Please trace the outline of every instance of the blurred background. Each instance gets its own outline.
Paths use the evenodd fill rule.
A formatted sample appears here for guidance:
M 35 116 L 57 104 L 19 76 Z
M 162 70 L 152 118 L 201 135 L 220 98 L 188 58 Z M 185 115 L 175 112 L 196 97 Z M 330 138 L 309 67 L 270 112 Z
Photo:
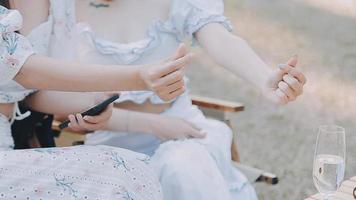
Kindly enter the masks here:
M 239 129 L 239 149 L 242 162 L 260 168 L 265 169 L 278 175 L 281 182 L 276 186 L 270 186 L 263 184 L 256 184 L 256 190 L 261 200 L 265 199 L 278 200 L 284 199 L 293 200 L 300 200 L 317 192 L 312 182 L 312 163 L 318 126 L 324 124 L 336 124 L 346 128 L 347 152 L 346 174 L 345 179 L 356 175 L 356 4 L 355 0 L 225 0 L 226 6 L 226 14 L 233 22 L 235 29 L 235 33 L 244 38 L 263 59 L 272 66 L 285 62 L 294 54 L 298 54 L 300 59 L 299 67 L 305 72 L 308 79 L 304 95 L 295 102 L 283 107 L 277 107 L 266 101 L 254 87 L 221 68 L 219 68 L 201 52 L 200 58 L 196 64 L 202 66 L 189 68 L 189 77 L 191 81 L 192 93 L 242 102 L 246 105 L 246 111 L 234 115 L 234 125 Z

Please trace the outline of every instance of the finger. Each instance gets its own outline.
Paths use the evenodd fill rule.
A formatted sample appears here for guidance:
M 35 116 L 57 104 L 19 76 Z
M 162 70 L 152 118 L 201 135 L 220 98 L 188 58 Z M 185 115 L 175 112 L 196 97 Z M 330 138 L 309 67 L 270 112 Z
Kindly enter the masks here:
M 75 121 L 76 123 L 77 121 L 74 115 L 69 115 L 68 118 L 71 124 L 72 122 L 74 125 Z
M 288 102 L 288 98 L 286 94 L 280 89 L 278 88 L 275 92 L 275 93 L 277 97 L 277 101 L 279 104 L 283 104 L 282 105 L 287 103 Z
M 156 74 L 152 77 L 157 79 L 169 75 L 169 74 L 181 69 L 191 62 L 191 61 L 194 57 L 194 55 L 193 53 L 189 53 L 183 57 L 178 59 L 164 64 L 161 69 L 160 68 Z
M 184 43 L 180 43 L 176 51 L 173 56 L 172 56 L 170 60 L 172 60 L 172 61 L 180 58 L 187 54 L 188 51 L 186 45 Z
M 176 60 L 172 61 L 166 64 L 172 65 L 175 65 L 176 66 L 180 69 L 183 68 L 187 65 L 195 58 L 195 54 L 193 53 L 189 53 L 187 54 L 183 57 Z
M 183 87 L 184 85 L 184 80 L 182 79 L 168 86 L 163 90 L 160 92 L 158 92 L 159 94 L 164 95 L 168 95 L 177 90 Z
M 78 122 L 75 116 L 73 115 L 69 115 L 68 118 L 70 122 L 68 125 L 68 127 L 74 130 L 75 131 L 79 131 L 80 129 L 80 125 L 79 127 Z
M 112 115 L 113 104 L 110 104 L 102 113 L 96 116 L 84 116 L 83 119 L 87 122 L 92 123 L 90 124 L 95 124 L 105 122 L 109 120 Z
M 303 85 L 295 78 L 288 74 L 283 76 L 283 81 L 289 85 L 298 95 L 301 94 L 303 89 Z
M 289 74 L 294 77 L 303 85 L 305 85 L 305 84 L 307 81 L 305 75 L 299 71 L 294 68 L 293 68 L 289 70 L 288 73 Z
M 177 71 L 172 73 L 162 78 L 155 83 L 153 84 L 152 88 L 157 91 L 160 90 L 165 90 L 167 87 L 168 86 L 173 84 L 181 80 L 183 80 L 184 76 L 184 73 L 180 70 Z
M 189 134 L 189 137 L 194 138 L 205 138 L 207 133 L 205 132 L 207 131 L 193 129 Z
M 76 117 L 78 121 L 79 126 L 83 129 L 91 131 L 100 129 L 101 125 L 99 124 L 93 124 L 85 122 L 81 114 L 77 114 Z
M 87 130 L 91 130 L 89 127 L 89 123 L 85 122 L 81 114 L 77 114 L 76 117 L 78 121 L 78 124 L 82 129 Z
M 281 80 L 278 84 L 279 89 L 281 89 L 284 93 L 285 94 L 286 94 L 289 100 L 295 100 L 296 98 L 296 96 L 293 91 L 289 86 L 288 84 L 282 81 Z
M 285 64 L 281 64 L 278 66 L 280 70 L 279 71 L 280 74 L 279 75 L 283 74 L 281 75 L 283 75 L 287 73 L 293 69 L 293 67 L 289 65 Z
M 165 101 L 170 101 L 174 99 L 179 96 L 185 92 L 185 86 L 183 86 L 183 87 L 177 90 L 172 92 L 169 94 L 165 94 L 159 95 L 160 98 Z
M 188 137 L 195 138 L 204 138 L 206 136 L 207 132 L 198 127 L 194 124 L 187 121 L 186 122 L 190 125 L 191 129 L 188 134 Z
M 293 57 L 288 60 L 286 64 L 293 67 L 296 67 L 298 62 L 298 55 L 294 55 Z
M 281 69 L 278 73 L 278 75 L 283 75 L 287 74 L 287 73 L 296 78 L 297 78 L 300 83 L 304 85 L 306 83 L 306 79 L 304 75 L 300 72 L 294 68 L 288 65 L 282 64 L 284 65 L 279 65 L 280 70 Z
M 171 92 L 168 96 L 169 99 L 171 100 L 176 98 L 181 95 L 185 92 L 185 86 L 183 86 L 183 87 L 178 89 L 178 90 Z

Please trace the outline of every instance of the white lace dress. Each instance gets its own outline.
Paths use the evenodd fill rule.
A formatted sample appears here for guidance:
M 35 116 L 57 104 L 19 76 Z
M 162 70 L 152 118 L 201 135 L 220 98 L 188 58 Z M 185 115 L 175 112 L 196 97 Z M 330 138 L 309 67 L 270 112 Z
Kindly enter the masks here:
M 225 200 L 236 199 L 253 200 L 257 199 L 255 192 L 244 175 L 232 165 L 230 149 L 232 137 L 231 130 L 223 123 L 206 119 L 200 110 L 191 104 L 191 100 L 187 92 L 172 102 L 172 107 L 166 111 L 162 115 L 178 117 L 190 121 L 208 133 L 206 139 L 193 139 L 167 142 L 163 143 L 156 138 L 143 134 L 122 133 L 106 131 L 98 131 L 88 136 L 85 144 L 91 145 L 102 144 L 126 148 L 153 156 L 150 165 L 154 167 L 160 178 L 165 199 L 170 200 Z M 222 0 L 171 0 L 171 7 L 169 18 L 164 21 L 153 21 L 146 34 L 146 38 L 132 43 L 119 43 L 108 40 L 95 33 L 88 24 L 76 22 L 75 2 L 71 0 L 60 1 L 50 0 L 50 15 L 48 20 L 32 31 L 28 37 L 36 48 L 36 51 L 46 55 L 72 60 L 78 60 L 85 63 L 110 64 L 145 64 L 154 63 L 171 56 L 181 41 L 194 40 L 194 33 L 208 23 L 220 23 L 230 31 L 233 27 L 223 15 L 224 5 Z M 123 91 L 118 102 L 131 101 L 140 104 L 148 100 L 155 104 L 160 104 L 164 103 L 158 96 L 151 92 L 143 91 Z
M 10 124 L 8 119 L 0 113 L 0 199 L 43 200 L 110 200 L 114 199 L 123 200 L 162 200 L 161 188 L 157 176 L 149 167 L 150 157 L 146 155 L 119 148 L 103 146 L 87 146 L 25 150 L 11 150 L 12 142 Z M 0 103 L 14 103 L 21 100 L 32 91 L 27 90 L 13 80 L 28 57 L 33 54 L 32 47 L 26 38 L 14 32 L 20 29 L 22 25 L 22 18 L 19 12 L 0 7 Z

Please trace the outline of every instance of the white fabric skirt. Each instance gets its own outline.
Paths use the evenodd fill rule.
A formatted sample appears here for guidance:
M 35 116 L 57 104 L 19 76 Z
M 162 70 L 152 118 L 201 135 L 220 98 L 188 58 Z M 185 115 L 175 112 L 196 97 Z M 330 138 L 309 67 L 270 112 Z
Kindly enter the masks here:
M 207 119 L 197 107 L 192 105 L 190 98 L 186 95 L 184 95 L 174 102 L 173 106 L 162 114 L 168 116 L 178 117 L 193 123 L 207 133 L 207 137 L 203 139 L 191 139 L 172 141 L 162 143 L 154 137 L 142 134 L 117 133 L 106 131 L 99 131 L 87 137 L 86 144 L 102 144 L 116 146 L 126 148 L 148 154 L 152 156 L 151 166 L 156 170 L 159 176 L 163 190 L 164 199 L 169 200 L 214 200 L 218 199 L 227 200 L 234 199 L 253 200 L 257 199 L 256 193 L 244 175 L 232 165 L 231 154 L 232 130 L 225 124 L 215 120 Z

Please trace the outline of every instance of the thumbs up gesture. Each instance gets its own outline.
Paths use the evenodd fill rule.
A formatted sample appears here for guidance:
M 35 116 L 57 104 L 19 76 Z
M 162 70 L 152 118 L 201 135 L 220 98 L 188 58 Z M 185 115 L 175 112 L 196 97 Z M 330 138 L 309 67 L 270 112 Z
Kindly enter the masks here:
M 184 43 L 180 44 L 175 53 L 171 58 L 161 62 L 159 64 L 147 66 L 141 69 L 140 76 L 144 83 L 147 89 L 152 91 L 156 93 L 161 99 L 165 101 L 169 101 L 184 93 L 185 89 L 184 77 L 185 73 L 185 69 L 188 64 L 192 61 L 194 57 L 194 53 L 189 53 Z
M 303 93 L 303 88 L 306 82 L 306 77 L 296 68 L 298 61 L 298 55 L 294 55 L 286 64 L 279 65 L 279 69 L 275 70 L 270 76 L 267 81 L 265 90 L 264 92 L 267 98 L 273 102 L 279 105 L 283 105 L 295 100 L 299 96 Z

